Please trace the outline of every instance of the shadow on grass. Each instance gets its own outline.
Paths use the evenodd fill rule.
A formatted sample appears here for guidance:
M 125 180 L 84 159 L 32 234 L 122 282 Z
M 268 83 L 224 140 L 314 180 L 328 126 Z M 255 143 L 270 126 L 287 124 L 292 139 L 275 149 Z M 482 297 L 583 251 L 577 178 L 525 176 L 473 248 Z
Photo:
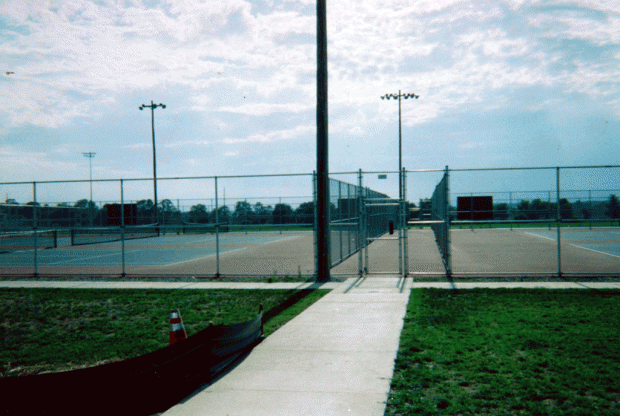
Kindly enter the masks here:
M 318 283 L 311 289 L 300 289 L 302 290 L 293 289 L 289 291 L 291 295 L 283 302 L 277 306 L 270 309 L 264 312 L 263 317 L 263 324 L 267 324 L 270 320 L 279 315 L 287 309 L 293 306 L 314 292 L 322 286 L 322 283 Z

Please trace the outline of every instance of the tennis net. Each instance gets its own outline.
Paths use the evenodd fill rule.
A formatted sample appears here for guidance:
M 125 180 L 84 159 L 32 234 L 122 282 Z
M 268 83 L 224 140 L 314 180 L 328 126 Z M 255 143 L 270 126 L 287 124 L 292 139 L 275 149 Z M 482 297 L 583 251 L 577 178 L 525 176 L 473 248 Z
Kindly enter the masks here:
M 75 228 L 71 229 L 71 246 L 79 245 L 94 244 L 109 242 L 119 241 L 123 238 L 121 227 L 95 227 L 91 228 Z M 140 226 L 126 226 L 124 232 L 124 239 L 127 240 L 157 237 L 161 234 L 159 226 L 155 224 Z
M 28 231 L 24 232 L 14 232 L 0 233 L 0 253 L 5 252 L 9 252 L 21 250 L 33 250 L 35 246 L 35 231 Z M 43 231 L 36 231 L 36 241 L 38 249 L 57 248 L 57 230 L 45 230 Z

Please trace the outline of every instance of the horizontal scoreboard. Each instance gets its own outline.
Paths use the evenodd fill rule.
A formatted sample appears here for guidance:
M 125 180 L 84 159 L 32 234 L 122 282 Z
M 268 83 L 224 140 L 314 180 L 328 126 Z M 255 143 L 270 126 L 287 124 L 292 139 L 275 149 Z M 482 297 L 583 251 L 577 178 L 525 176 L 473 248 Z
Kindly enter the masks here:
M 463 196 L 461 197 L 457 197 L 457 220 L 493 220 L 493 196 Z

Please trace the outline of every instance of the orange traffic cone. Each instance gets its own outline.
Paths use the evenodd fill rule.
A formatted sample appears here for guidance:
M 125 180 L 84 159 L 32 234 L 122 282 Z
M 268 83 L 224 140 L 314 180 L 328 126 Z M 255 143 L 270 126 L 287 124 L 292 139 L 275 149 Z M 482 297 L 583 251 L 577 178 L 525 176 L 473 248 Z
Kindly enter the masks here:
M 181 340 L 187 339 L 187 334 L 184 328 L 181 316 L 177 308 L 171 311 L 170 318 L 170 326 L 169 341 L 169 345 L 172 345 L 177 342 Z

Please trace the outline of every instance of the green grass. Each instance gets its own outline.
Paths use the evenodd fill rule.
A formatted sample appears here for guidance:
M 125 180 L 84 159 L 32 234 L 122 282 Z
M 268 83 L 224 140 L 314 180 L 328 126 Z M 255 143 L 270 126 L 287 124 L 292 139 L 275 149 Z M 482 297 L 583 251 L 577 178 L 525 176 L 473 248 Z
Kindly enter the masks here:
M 205 328 L 211 321 L 215 324 L 233 324 L 249 321 L 257 315 L 260 303 L 264 305 L 264 331 L 266 337 L 328 292 L 327 290 L 126 290 L 36 289 L 0 289 L 0 376 L 12 376 L 62 370 L 138 356 L 167 346 L 169 341 L 169 318 L 171 309 L 179 308 L 188 337 Z
M 617 328 L 620 314 L 620 291 L 501 289 L 455 291 L 427 289 L 412 291 L 395 367 L 386 415 L 435 414 L 511 414 L 574 415 L 587 414 L 608 415 L 620 413 L 620 333 Z

